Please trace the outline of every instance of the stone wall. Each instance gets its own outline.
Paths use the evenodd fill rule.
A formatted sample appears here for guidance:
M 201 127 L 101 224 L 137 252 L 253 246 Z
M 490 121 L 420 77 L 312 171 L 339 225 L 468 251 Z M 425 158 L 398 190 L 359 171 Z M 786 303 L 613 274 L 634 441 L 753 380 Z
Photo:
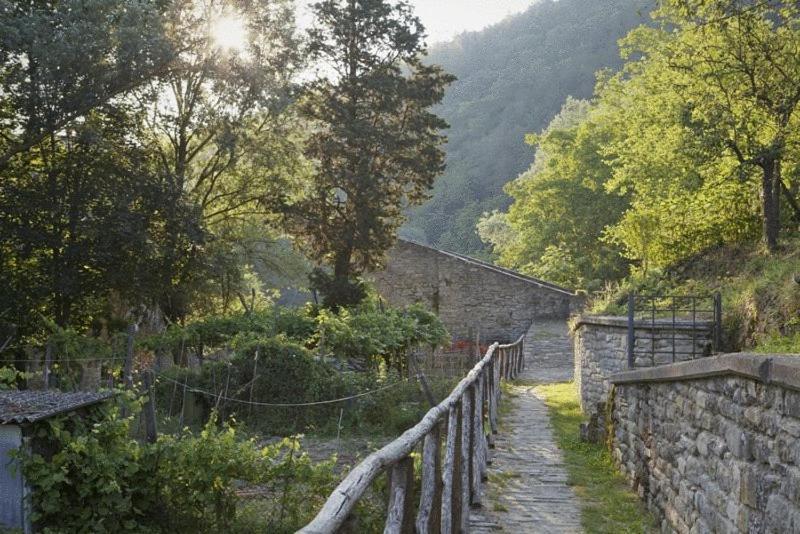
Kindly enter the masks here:
M 615 387 L 610 412 L 612 433 L 610 443 L 614 460 L 631 485 L 659 520 L 663 532 L 694 533 L 772 532 L 785 534 L 800 532 L 800 357 L 733 354 L 623 373 L 610 378 Z
M 598 316 L 580 316 L 573 324 L 574 358 L 575 365 L 574 378 L 580 395 L 581 407 L 590 418 L 599 412 L 598 407 L 604 405 L 609 389 L 609 376 L 628 370 L 628 322 L 626 317 Z M 634 364 L 638 368 L 671 363 L 671 348 L 675 346 L 675 361 L 690 359 L 691 355 L 683 354 L 692 352 L 692 344 L 697 355 L 708 353 L 711 342 L 712 328 L 710 323 L 697 323 L 694 327 L 689 323 L 666 321 L 658 322 L 654 325 L 641 322 L 634 323 L 637 356 Z M 656 351 L 662 352 L 653 359 L 643 354 L 651 349 L 654 335 Z
M 438 314 L 455 339 L 467 339 L 479 332 L 482 340 L 507 342 L 515 340 L 526 332 L 533 321 L 538 318 L 568 318 L 574 295 L 566 289 L 470 258 L 402 240 L 390 251 L 385 269 L 372 275 L 379 292 L 393 305 L 401 306 L 420 303 Z

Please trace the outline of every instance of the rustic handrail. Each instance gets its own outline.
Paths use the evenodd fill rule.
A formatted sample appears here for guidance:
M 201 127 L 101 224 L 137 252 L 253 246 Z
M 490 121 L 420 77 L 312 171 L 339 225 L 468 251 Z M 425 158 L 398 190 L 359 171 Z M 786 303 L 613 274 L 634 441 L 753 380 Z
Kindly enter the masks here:
M 481 485 L 485 478 L 489 457 L 488 450 L 493 444 L 493 434 L 497 433 L 497 418 L 501 379 L 514 378 L 524 367 L 522 335 L 516 342 L 503 345 L 495 343 L 443 401 L 429 410 L 419 423 L 379 450 L 372 453 L 356 466 L 331 494 L 315 518 L 298 532 L 304 534 L 334 534 L 344 525 L 358 501 L 378 476 L 386 470 L 390 475 L 390 493 L 385 533 L 440 532 L 447 534 L 467 530 L 468 506 L 480 504 Z M 414 504 L 413 464 L 409 455 L 422 444 L 422 487 L 419 507 Z M 490 433 L 486 435 L 483 430 L 488 421 Z M 446 433 L 443 444 L 441 438 L 443 425 Z M 444 459 L 440 453 L 444 445 Z

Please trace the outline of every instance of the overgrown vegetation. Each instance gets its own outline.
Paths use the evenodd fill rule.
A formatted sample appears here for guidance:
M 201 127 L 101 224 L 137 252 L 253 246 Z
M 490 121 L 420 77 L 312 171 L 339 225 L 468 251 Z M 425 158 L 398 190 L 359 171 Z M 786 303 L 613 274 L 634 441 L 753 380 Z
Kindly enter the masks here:
M 790 340 L 778 341 L 781 336 L 793 336 L 798 312 L 796 283 L 797 222 L 800 215 L 800 161 L 797 157 L 800 94 L 796 80 L 800 79 L 800 10 L 796 2 L 782 1 L 745 4 L 732 0 L 668 0 L 652 12 L 654 24 L 636 27 L 619 43 L 624 64 L 619 73 L 600 72 L 593 99 L 586 101 L 567 100 L 561 111 L 541 133 L 527 138 L 537 148 L 532 168 L 505 187 L 514 200 L 507 212 L 486 213 L 477 228 L 482 238 L 491 245 L 500 264 L 573 287 L 599 293 L 594 309 L 612 311 L 626 291 L 704 293 L 720 289 L 724 294 L 729 348 L 743 348 L 771 339 L 769 347 L 794 347 Z
M 131 437 L 131 425 L 136 419 L 135 403 L 126 402 L 128 416 L 122 417 L 119 404 L 111 402 L 93 409 L 83 417 L 72 415 L 49 419 L 35 428 L 36 448 L 32 455 L 23 457 L 23 470 L 31 491 L 34 524 L 41 532 L 197 532 L 222 531 L 238 533 L 257 532 L 293 532 L 308 521 L 334 482 L 331 462 L 316 464 L 300 452 L 297 440 L 288 439 L 262 448 L 252 440 L 242 439 L 231 424 L 218 425 L 216 417 L 211 418 L 200 433 L 163 436 L 153 445 L 144 444 Z M 240 505 L 237 491 L 245 484 L 255 486 L 268 498 L 259 506 L 257 523 L 251 516 L 256 511 Z
M 580 439 L 579 424 L 584 421 L 574 382 L 537 386 L 535 391 L 544 396 L 558 446 L 563 452 L 570 483 L 580 499 L 582 506 L 582 525 L 587 534 L 643 533 L 657 531 L 655 522 L 636 495 L 629 490 L 624 480 L 614 467 L 608 450 L 602 445 L 584 442 Z
M 184 412 L 183 385 L 202 393 L 191 395 L 206 415 L 216 406 L 224 414 L 237 417 L 256 430 L 272 435 L 288 435 L 295 432 L 338 433 L 341 427 L 390 436 L 413 425 L 426 410 L 416 380 L 408 380 L 407 354 L 416 347 L 438 347 L 447 340 L 446 330 L 436 316 L 416 306 L 405 309 L 382 308 L 372 301 L 354 309 L 341 309 L 337 312 L 309 306 L 301 310 L 272 310 L 199 320 L 183 327 L 175 326 L 162 335 L 143 340 L 143 345 L 155 351 L 169 351 L 179 361 L 187 354 L 205 354 L 207 362 L 195 371 L 179 366 L 163 373 L 158 381 L 158 406 L 170 416 Z M 447 387 L 452 381 L 434 379 L 433 383 L 437 390 Z M 355 397 L 347 402 L 329 403 L 325 401 Z
M 504 264 L 538 274 L 561 272 L 562 282 L 597 291 L 597 281 L 619 279 L 627 275 L 623 258 L 631 263 L 633 275 L 648 276 L 652 270 L 665 269 L 719 244 L 752 243 L 760 236 L 768 252 L 774 252 L 797 216 L 798 163 L 794 152 L 786 148 L 797 144 L 797 85 L 800 63 L 794 50 L 800 39 L 798 7 L 792 2 L 762 3 L 745 9 L 731 1 L 670 0 L 653 12 L 656 27 L 640 26 L 620 42 L 625 65 L 618 74 L 601 73 L 593 101 L 581 104 L 570 101 L 542 134 L 529 139 L 538 149 L 533 168 L 506 188 L 515 199 L 507 217 L 486 225 L 484 233 Z M 559 214 L 559 225 L 542 224 L 542 206 Z
M 617 285 L 611 286 L 592 302 L 590 312 L 604 314 L 624 314 L 628 292 L 632 291 L 648 294 L 710 294 L 718 290 L 722 293 L 724 328 L 723 349 L 733 351 L 753 349 L 762 352 L 781 352 L 800 353 L 800 318 L 800 237 L 793 235 L 786 237 L 784 249 L 770 256 L 746 243 L 716 247 L 662 271 L 654 271 L 645 277 L 632 277 Z

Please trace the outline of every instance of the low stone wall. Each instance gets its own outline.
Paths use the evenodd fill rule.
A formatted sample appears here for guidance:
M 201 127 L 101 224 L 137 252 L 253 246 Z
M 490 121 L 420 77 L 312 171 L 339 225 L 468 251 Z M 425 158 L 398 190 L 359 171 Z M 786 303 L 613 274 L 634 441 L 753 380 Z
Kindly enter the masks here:
M 614 460 L 631 485 L 661 522 L 661 531 L 685 533 L 771 532 L 790 533 L 800 532 L 800 355 L 789 357 L 773 355 L 732 354 L 622 373 L 609 378 L 614 387 L 609 408 L 612 432 L 609 442 Z
M 628 322 L 626 317 L 585 315 L 578 317 L 573 324 L 574 362 L 575 366 L 574 377 L 580 395 L 581 407 L 586 414 L 593 416 L 599 413 L 598 407 L 605 404 L 610 385 L 608 380 L 611 375 L 628 370 Z M 698 323 L 693 327 L 691 323 L 664 321 L 654 324 L 639 322 L 634 323 L 636 334 L 636 353 L 643 353 L 651 349 L 655 338 L 655 350 L 661 352 L 670 352 L 674 344 L 676 353 L 690 353 L 694 344 L 694 352 L 699 355 L 709 353 L 712 331 L 711 323 Z M 635 363 L 637 368 L 671 363 L 671 354 L 657 354 L 655 359 L 639 354 Z M 688 359 L 687 355 L 676 354 L 676 361 Z

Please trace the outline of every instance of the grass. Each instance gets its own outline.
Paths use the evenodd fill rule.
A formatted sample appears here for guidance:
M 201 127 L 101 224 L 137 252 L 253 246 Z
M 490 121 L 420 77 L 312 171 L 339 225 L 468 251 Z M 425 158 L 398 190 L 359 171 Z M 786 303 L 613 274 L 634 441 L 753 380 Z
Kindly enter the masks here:
M 568 472 L 569 482 L 582 503 L 582 526 L 587 534 L 647 533 L 656 531 L 654 518 L 647 511 L 636 495 L 629 490 L 623 478 L 613 466 L 609 452 L 604 446 L 580 441 L 579 424 L 585 420 L 580 408 L 574 382 L 538 386 L 535 391 L 544 396 L 557 442 L 563 453 Z
M 755 352 L 766 353 L 800 354 L 800 331 L 791 335 L 784 335 L 774 334 L 763 339 L 759 343 L 754 349 Z

